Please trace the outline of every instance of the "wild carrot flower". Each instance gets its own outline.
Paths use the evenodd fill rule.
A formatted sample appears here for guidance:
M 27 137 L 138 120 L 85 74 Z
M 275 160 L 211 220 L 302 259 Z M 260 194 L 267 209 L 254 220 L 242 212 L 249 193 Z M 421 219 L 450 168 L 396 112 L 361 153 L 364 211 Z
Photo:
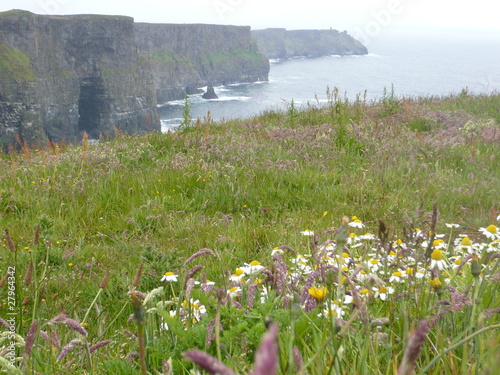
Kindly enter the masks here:
M 178 275 L 177 275 L 172 272 L 166 272 L 163 277 L 162 277 L 160 281 L 163 282 L 163 281 L 172 282 L 177 282 L 178 280 Z

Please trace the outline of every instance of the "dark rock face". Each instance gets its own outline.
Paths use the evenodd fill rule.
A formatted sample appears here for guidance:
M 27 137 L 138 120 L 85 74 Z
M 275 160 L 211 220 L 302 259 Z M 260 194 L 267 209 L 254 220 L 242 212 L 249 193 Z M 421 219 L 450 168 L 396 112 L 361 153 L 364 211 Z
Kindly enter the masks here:
M 64 138 L 71 141 L 78 139 L 85 130 L 91 137 L 96 138 L 101 134 L 111 133 L 115 127 L 123 132 L 137 133 L 160 128 L 152 77 L 146 66 L 140 62 L 135 43 L 133 18 L 86 15 L 72 16 L 41 16 L 23 11 L 0 12 L 0 136 L 2 145 L 13 143 L 16 134 L 24 141 L 29 143 L 44 142 L 48 139 L 58 142 Z
M 268 58 L 259 51 L 257 45 L 250 32 L 251 27 L 195 24 L 157 24 L 135 23 L 137 45 L 139 52 L 150 65 L 153 73 L 158 103 L 183 98 L 185 93 L 196 92 L 199 87 L 205 86 L 207 81 L 216 85 L 267 80 L 270 68 Z
M 267 80 L 269 71 L 269 61 L 258 49 L 248 27 L 209 25 L 134 24 L 131 17 L 88 15 L 66 16 L 43 16 L 24 11 L 15 10 L 0 13 L 0 147 L 15 143 L 17 138 L 30 144 L 65 140 L 72 141 L 80 139 L 84 130 L 92 138 L 118 130 L 128 133 L 138 133 L 160 129 L 160 122 L 156 103 L 183 98 L 185 94 L 197 93 L 208 81 L 216 85 Z
M 213 86 L 209 85 L 207 88 L 207 90 L 202 96 L 203 99 L 218 99 L 218 98 L 217 94 L 216 94 Z
M 274 59 L 286 59 L 299 56 L 316 57 L 330 55 L 363 55 L 368 53 L 367 48 L 360 42 L 349 35 L 345 32 L 340 32 L 334 29 L 326 30 L 288 30 L 281 28 L 271 28 L 262 30 L 252 30 L 252 35 L 257 41 L 260 50 L 268 57 Z

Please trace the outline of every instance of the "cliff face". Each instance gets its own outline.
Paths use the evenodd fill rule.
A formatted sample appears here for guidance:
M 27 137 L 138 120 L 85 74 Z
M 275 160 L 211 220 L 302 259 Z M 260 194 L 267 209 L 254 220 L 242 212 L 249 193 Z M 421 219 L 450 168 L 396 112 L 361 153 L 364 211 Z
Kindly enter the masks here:
M 209 85 L 216 85 L 267 80 L 269 71 L 269 62 L 266 56 L 259 52 L 255 41 L 251 35 L 249 27 L 195 24 L 154 24 L 136 23 L 135 27 L 137 44 L 139 52 L 150 67 L 153 73 L 158 102 L 162 103 L 171 100 L 183 98 L 185 92 L 194 93 L 198 87 Z
M 253 30 L 252 35 L 257 41 L 259 49 L 268 57 L 274 59 L 278 58 L 283 59 L 302 56 L 315 57 L 330 55 L 363 55 L 368 53 L 367 48 L 360 42 L 349 35 L 345 31 L 341 32 L 332 29 L 328 30 L 288 30 L 281 28 L 271 28 L 262 30 Z
M 269 60 L 259 51 L 248 27 L 204 25 L 137 24 L 129 17 L 89 15 L 65 16 L 43 16 L 24 11 L 14 10 L 0 14 L 0 146 L 16 143 L 16 137 L 31 144 L 41 142 L 79 139 L 85 130 L 91 138 L 98 138 L 100 134 L 112 133 L 115 128 L 128 133 L 137 133 L 161 129 L 156 103 L 183 98 L 185 92 L 193 93 L 201 86 L 268 80 Z
M 48 139 L 59 141 L 63 138 L 73 140 L 85 131 L 92 137 L 112 132 L 114 127 L 126 132 L 138 132 L 160 128 L 151 74 L 141 62 L 136 50 L 133 19 L 126 17 L 114 17 L 89 15 L 73 16 L 41 16 L 23 11 L 0 12 L 0 135 L 2 144 L 12 144 L 16 135 L 28 143 L 43 142 Z

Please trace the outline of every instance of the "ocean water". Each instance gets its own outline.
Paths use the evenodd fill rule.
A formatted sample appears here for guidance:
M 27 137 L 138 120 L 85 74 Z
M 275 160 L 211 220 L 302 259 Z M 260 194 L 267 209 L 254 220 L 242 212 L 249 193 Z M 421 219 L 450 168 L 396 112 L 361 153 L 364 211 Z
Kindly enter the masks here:
M 299 58 L 283 61 L 271 61 L 269 81 L 214 87 L 219 99 L 205 100 L 201 98 L 201 94 L 189 96 L 191 116 L 195 119 L 205 117 L 209 113 L 214 120 L 251 117 L 269 109 L 286 109 L 293 99 L 295 105 L 299 107 L 309 103 L 325 102 L 327 88 L 338 88 L 341 94 L 353 100 L 357 94 L 364 95 L 365 91 L 368 100 L 375 100 L 383 96 L 384 89 L 390 92 L 393 87 L 396 96 L 442 96 L 459 93 L 466 88 L 473 93 L 491 93 L 500 91 L 500 32 L 465 32 L 461 31 L 437 32 L 410 32 L 409 31 L 377 36 L 368 45 L 369 54 L 364 56 L 330 56 L 318 58 Z M 159 109 L 163 131 L 173 128 L 182 122 L 184 100 L 178 100 L 160 105 Z

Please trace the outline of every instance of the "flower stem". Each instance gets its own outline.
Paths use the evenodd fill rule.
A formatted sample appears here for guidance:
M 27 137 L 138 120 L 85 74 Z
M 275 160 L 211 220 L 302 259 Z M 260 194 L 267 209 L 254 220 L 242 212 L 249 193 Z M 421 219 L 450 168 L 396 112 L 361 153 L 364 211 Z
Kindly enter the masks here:
M 419 373 L 419 375 L 425 373 L 431 369 L 437 361 L 441 359 L 443 356 L 459 347 L 460 346 L 466 343 L 470 340 L 479 335 L 490 330 L 500 328 L 500 324 L 495 324 L 497 325 L 488 326 L 481 329 L 475 332 L 454 344 L 440 353 L 429 362 Z

